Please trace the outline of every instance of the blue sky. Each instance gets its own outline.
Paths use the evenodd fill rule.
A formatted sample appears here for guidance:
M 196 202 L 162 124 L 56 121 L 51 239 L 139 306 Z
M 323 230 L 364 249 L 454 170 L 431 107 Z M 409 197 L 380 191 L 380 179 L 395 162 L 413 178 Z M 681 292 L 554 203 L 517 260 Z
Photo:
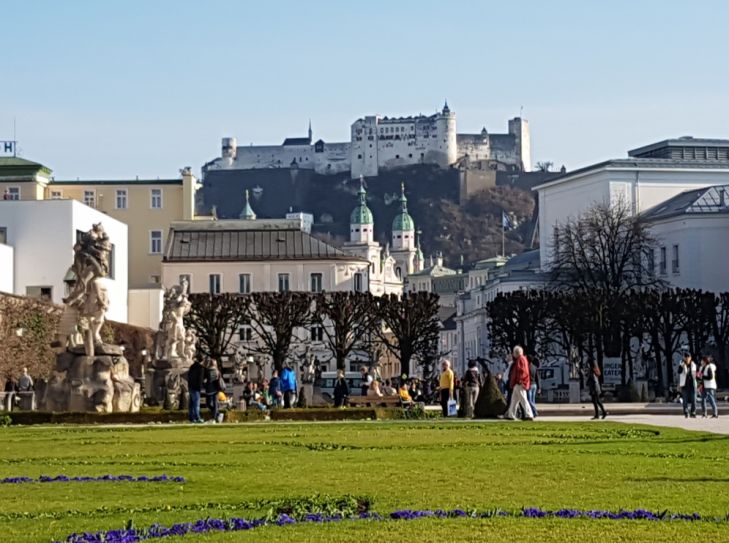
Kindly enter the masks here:
M 138 0 L 108 1 L 0 0 L 0 139 L 10 139 L 15 117 L 22 156 L 51 166 L 58 178 L 170 177 L 186 164 L 196 169 L 219 154 L 221 136 L 237 136 L 239 143 L 279 143 L 287 136 L 303 135 L 311 117 L 315 136 L 330 141 L 348 140 L 350 122 L 365 114 L 402 115 L 433 112 L 446 99 L 456 113 L 459 131 L 505 132 L 507 119 L 522 112 L 532 126 L 533 160 L 549 160 L 572 169 L 607 158 L 624 156 L 626 150 L 655 140 L 682 135 L 729 138 L 729 2 L 717 1 L 466 1 L 245 1 Z

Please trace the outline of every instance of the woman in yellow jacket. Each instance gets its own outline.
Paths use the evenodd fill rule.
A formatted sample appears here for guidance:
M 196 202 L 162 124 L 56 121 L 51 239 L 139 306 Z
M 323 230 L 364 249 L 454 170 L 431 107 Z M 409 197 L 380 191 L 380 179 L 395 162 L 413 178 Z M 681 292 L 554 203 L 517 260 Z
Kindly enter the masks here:
M 453 372 L 450 368 L 450 361 L 444 360 L 441 366 L 442 371 L 440 376 L 439 391 L 440 402 L 444 418 L 448 416 L 448 403 L 454 396 L 454 390 L 455 380 Z

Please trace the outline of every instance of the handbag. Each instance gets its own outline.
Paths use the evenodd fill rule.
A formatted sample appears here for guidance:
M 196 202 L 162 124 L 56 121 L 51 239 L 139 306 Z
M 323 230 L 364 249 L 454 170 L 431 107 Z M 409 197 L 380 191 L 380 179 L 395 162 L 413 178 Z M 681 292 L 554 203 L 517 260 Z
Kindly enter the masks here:
M 457 416 L 457 404 L 455 400 L 449 400 L 447 406 L 447 411 L 448 417 L 453 417 Z

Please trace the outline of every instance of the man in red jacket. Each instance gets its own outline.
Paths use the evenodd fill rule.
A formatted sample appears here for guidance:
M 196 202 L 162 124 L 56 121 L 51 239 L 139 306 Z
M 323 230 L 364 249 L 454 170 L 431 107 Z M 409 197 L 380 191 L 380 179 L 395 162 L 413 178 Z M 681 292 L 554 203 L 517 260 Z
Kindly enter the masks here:
M 516 346 L 513 351 L 513 367 L 510 373 L 509 383 L 512 390 L 511 401 L 505 417 L 512 420 L 516 419 L 516 413 L 519 406 L 523 409 L 525 420 L 533 420 L 533 413 L 529 404 L 527 396 L 527 392 L 531 386 L 529 366 L 529 362 L 523 352 L 522 347 Z

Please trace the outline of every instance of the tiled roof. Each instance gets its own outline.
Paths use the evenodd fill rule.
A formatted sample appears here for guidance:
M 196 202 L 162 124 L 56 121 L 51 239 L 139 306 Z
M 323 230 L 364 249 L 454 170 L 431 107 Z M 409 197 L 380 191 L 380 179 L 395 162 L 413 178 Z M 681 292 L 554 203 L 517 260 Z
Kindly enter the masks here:
M 172 228 L 164 259 L 166 262 L 223 261 L 307 260 L 327 260 L 366 261 L 360 258 L 350 255 L 300 230 L 224 230 L 196 229 L 176 230 Z
M 286 138 L 283 143 L 283 146 L 307 146 L 311 144 L 310 138 L 306 137 L 296 137 L 292 138 Z
M 42 164 L 18 157 L 0 157 L 0 177 L 3 176 L 19 175 L 33 173 L 41 171 L 49 175 L 52 173 L 50 169 Z

